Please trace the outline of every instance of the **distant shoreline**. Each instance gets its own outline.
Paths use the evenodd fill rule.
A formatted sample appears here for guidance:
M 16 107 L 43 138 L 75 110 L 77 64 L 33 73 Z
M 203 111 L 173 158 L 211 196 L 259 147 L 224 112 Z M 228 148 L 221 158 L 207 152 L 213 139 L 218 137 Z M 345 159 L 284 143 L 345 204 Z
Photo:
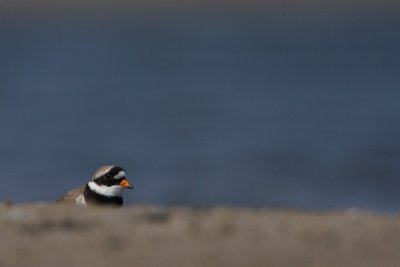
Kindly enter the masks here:
M 338 1 L 316 1 L 312 0 L 300 1 L 291 0 L 287 1 L 263 1 L 257 0 L 243 1 L 239 0 L 227 1 L 218 0 L 214 1 L 209 0 L 205 1 L 198 0 L 188 1 L 179 0 L 173 1 L 132 1 L 124 0 L 108 1 L 104 0 L 96 1 L 91 0 L 75 1 L 69 1 L 65 0 L 55 1 L 42 0 L 34 1 L 24 1 L 2 0 L 0 3 L 0 14 L 1 18 L 8 18 L 65 15 L 111 17 L 118 16 L 131 15 L 149 17 L 154 17 L 173 15 L 184 13 L 199 15 L 210 14 L 218 15 L 229 14 L 256 14 L 280 17 L 285 16 L 291 13 L 319 13 L 320 15 L 329 14 L 343 15 L 356 14 L 362 16 L 371 16 L 369 15 L 384 16 L 390 14 L 400 14 L 400 3 L 395 1 L 366 1 L 358 0 L 346 1 L 342 0 Z

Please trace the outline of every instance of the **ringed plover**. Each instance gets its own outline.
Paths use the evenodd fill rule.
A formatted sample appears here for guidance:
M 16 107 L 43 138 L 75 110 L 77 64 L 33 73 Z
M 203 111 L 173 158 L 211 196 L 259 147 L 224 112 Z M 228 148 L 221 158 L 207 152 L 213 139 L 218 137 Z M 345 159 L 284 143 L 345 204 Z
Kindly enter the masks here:
M 123 206 L 123 201 L 122 194 L 125 188 L 132 189 L 134 188 L 127 180 L 125 176 L 126 174 L 123 168 L 116 166 L 102 166 L 93 175 L 90 181 L 86 184 L 67 192 L 56 201 L 62 203 L 75 203 L 82 206 L 95 205 L 110 205 Z

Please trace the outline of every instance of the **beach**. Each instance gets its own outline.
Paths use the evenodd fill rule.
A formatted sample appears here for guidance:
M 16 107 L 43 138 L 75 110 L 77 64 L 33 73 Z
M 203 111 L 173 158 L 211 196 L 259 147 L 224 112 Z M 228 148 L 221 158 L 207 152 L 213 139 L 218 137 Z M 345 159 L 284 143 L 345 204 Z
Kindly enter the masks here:
M 108 266 L 113 265 L 136 266 L 305 266 L 363 266 L 398 266 L 400 259 L 398 248 L 400 244 L 400 223 L 399 216 L 355 210 L 324 212 L 272 209 L 257 209 L 226 207 L 196 208 L 184 207 L 165 207 L 138 205 L 132 205 L 117 209 L 107 208 L 85 208 L 44 203 L 22 204 L 6 204 L 0 204 L 0 266 L 42 266 Z

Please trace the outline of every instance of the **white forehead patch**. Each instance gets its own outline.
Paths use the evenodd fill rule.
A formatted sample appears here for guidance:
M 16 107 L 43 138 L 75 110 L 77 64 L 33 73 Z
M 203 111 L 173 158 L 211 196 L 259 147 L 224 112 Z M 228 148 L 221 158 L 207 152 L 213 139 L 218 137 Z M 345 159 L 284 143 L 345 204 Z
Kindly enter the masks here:
M 112 178 L 117 179 L 119 179 L 125 177 L 125 175 L 126 175 L 124 171 L 120 171 L 120 172 Z

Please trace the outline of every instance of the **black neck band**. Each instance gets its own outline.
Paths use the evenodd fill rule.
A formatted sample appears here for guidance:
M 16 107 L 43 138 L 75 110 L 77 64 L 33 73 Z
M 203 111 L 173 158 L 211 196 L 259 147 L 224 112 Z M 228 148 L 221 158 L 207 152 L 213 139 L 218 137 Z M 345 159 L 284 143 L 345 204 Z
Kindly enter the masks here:
M 121 206 L 123 205 L 123 201 L 122 197 L 110 197 L 102 195 L 99 194 L 94 191 L 87 185 L 86 185 L 84 193 L 85 201 L 89 204 L 108 205 L 112 205 Z

